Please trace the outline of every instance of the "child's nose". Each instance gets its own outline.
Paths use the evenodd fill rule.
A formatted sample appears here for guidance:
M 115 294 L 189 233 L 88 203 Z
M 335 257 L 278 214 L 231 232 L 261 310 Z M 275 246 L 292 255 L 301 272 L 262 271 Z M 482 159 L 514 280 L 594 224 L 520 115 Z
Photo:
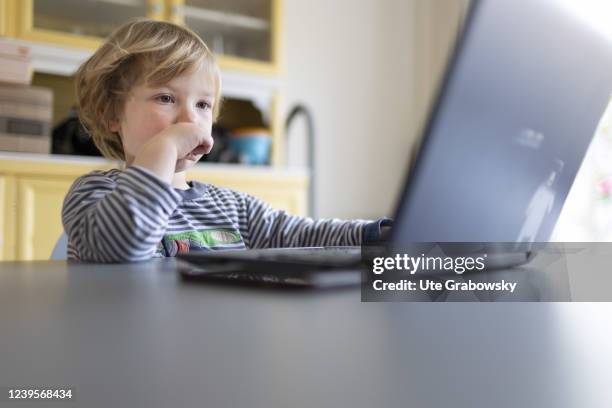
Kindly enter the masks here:
M 195 123 L 196 121 L 196 117 L 195 113 L 193 109 L 187 106 L 183 106 L 181 109 L 177 118 L 177 122 L 186 122 Z

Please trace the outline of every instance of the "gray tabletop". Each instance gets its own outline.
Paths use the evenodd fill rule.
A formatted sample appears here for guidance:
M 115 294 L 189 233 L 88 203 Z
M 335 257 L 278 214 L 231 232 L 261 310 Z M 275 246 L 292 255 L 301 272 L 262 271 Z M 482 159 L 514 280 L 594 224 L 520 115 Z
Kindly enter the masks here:
M 325 291 L 285 291 L 186 283 L 177 278 L 174 259 L 130 265 L 69 265 L 64 262 L 0 263 L 0 390 L 0 406 L 158 407 L 446 407 L 612 407 L 609 383 L 612 373 L 612 307 L 606 303 L 465 303 L 360 303 L 360 289 Z M 9 401 L 6 396 L 9 388 L 72 388 L 73 401 Z

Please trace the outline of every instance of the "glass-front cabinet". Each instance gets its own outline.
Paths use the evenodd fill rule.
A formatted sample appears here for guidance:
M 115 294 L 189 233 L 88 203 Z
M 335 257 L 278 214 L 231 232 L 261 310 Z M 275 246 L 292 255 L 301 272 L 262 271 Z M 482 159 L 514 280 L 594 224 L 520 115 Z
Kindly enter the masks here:
M 21 1 L 11 0 L 4 0 L 9 2 L 9 8 L 13 12 L 14 18 L 12 28 L 9 20 L 8 35 L 13 34 L 16 38 L 59 45 L 95 49 L 101 44 L 102 39 L 127 20 L 138 17 L 147 17 L 155 19 L 164 19 L 164 0 L 25 0 Z
M 277 74 L 279 69 L 280 27 L 281 0 L 0 0 L 0 6 L 5 16 L 0 27 L 5 35 L 25 40 L 63 46 L 96 49 L 105 37 L 125 21 L 138 17 L 143 17 L 171 21 L 188 26 L 200 35 L 218 57 L 221 67 L 257 74 Z
M 170 20 L 180 24 L 184 24 L 199 34 L 219 58 L 223 68 L 230 68 L 245 69 L 252 72 L 269 73 L 274 73 L 278 71 L 279 60 L 280 38 L 279 32 L 280 0 L 170 0 Z

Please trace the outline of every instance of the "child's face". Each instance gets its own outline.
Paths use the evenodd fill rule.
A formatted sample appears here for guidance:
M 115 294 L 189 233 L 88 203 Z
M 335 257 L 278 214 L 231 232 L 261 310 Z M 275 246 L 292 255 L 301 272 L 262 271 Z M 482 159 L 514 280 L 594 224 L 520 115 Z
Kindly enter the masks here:
M 183 122 L 189 122 L 195 124 L 210 135 L 213 121 L 212 112 L 214 102 L 214 84 L 205 68 L 202 67 L 192 72 L 185 73 L 160 86 L 139 85 L 132 88 L 126 100 L 122 116 L 118 122 L 111 124 L 111 131 L 118 132 L 121 136 L 127 165 L 131 163 L 142 146 L 149 140 L 170 125 Z M 193 165 L 195 161 L 182 159 L 177 162 L 176 172 L 180 172 Z

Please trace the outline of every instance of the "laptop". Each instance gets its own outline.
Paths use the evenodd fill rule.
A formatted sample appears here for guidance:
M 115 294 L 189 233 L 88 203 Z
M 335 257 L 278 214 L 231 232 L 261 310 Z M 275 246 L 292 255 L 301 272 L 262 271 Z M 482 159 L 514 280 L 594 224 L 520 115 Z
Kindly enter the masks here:
M 596 19 L 584 17 L 590 6 L 568 0 L 522 0 L 504 1 L 480 0 L 471 2 L 465 25 L 450 62 L 423 134 L 416 159 L 409 169 L 395 214 L 391 246 L 400 249 L 416 243 L 502 243 L 515 244 L 513 251 L 502 250 L 496 267 L 505 267 L 528 262 L 533 255 L 533 245 L 548 241 L 599 121 L 612 95 L 612 36 L 598 25 Z M 178 255 L 192 267 L 182 269 L 183 277 L 198 279 L 242 279 L 299 282 L 307 286 L 359 283 L 359 274 L 351 273 L 362 265 L 363 253 L 360 248 L 303 248 L 298 249 L 198 252 Z

